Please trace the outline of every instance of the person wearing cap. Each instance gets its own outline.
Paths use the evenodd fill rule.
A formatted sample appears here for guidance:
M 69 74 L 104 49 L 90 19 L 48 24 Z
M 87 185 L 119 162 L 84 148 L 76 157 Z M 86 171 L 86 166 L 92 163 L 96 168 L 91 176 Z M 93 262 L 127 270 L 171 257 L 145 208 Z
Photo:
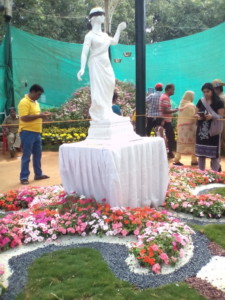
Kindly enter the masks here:
M 168 154 L 168 158 L 174 158 L 173 149 L 175 146 L 175 136 L 172 124 L 172 114 L 178 111 L 178 108 L 172 110 L 172 106 L 170 98 L 174 93 L 175 88 L 174 84 L 167 84 L 165 88 L 165 93 L 161 95 L 159 102 L 159 113 L 161 117 L 165 119 L 165 124 L 164 126 L 168 143 L 168 147 L 169 151 Z
M 224 106 L 225 104 L 225 93 L 223 91 L 223 86 L 225 86 L 225 83 L 221 82 L 223 81 L 219 79 L 216 79 L 212 81 L 212 84 L 215 92 L 219 97 L 222 102 L 223 100 Z M 224 151 L 225 149 L 225 122 L 224 120 L 223 132 L 222 130 L 221 137 L 221 147 Z
M 6 136 L 7 134 L 8 150 L 9 148 L 10 155 L 12 158 L 14 157 L 17 149 L 20 148 L 21 143 L 20 138 L 18 131 L 19 125 L 19 119 L 17 115 L 16 116 L 16 111 L 14 107 L 11 107 L 9 110 L 9 114 L 5 119 L 3 123 L 3 132 Z
M 151 135 L 152 128 L 155 127 L 155 123 L 156 119 L 159 115 L 159 100 L 162 94 L 163 89 L 163 85 L 161 83 L 157 83 L 155 86 L 155 88 L 156 92 L 154 93 L 149 94 L 146 98 L 146 103 L 148 107 L 147 116 L 147 120 L 146 135 L 149 136 Z

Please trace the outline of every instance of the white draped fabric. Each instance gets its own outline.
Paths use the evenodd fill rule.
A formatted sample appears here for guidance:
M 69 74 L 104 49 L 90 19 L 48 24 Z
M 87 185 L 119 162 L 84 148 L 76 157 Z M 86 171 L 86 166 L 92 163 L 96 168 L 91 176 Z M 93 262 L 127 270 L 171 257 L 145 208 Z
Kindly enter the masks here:
M 110 62 L 108 50 L 111 42 L 111 38 L 105 33 L 98 35 L 91 31 L 88 33 L 89 41 L 91 42 L 90 47 L 90 55 L 88 64 L 89 70 L 90 79 L 91 95 L 91 106 L 89 112 L 91 117 L 93 121 L 104 120 L 102 119 L 108 120 L 112 118 L 118 118 L 118 116 L 112 112 L 112 99 L 114 91 L 115 85 L 115 75 Z
M 68 193 L 76 192 L 87 197 L 93 196 L 99 203 L 104 197 L 112 207 L 118 206 L 131 207 L 151 206 L 156 207 L 164 203 L 168 182 L 168 165 L 165 145 L 163 138 L 155 138 L 143 138 L 139 140 L 130 142 L 109 144 L 92 144 L 88 140 L 81 142 L 70 144 L 65 144 L 60 147 L 59 155 L 60 161 L 60 173 L 64 189 Z

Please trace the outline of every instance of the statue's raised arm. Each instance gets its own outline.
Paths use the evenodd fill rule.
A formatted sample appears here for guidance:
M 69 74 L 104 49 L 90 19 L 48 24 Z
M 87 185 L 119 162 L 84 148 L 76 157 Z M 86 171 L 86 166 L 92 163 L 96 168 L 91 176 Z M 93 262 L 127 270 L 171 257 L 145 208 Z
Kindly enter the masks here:
M 127 28 L 125 27 L 127 27 L 125 22 L 123 22 L 119 24 L 117 28 L 117 30 L 114 36 L 111 41 L 111 44 L 114 45 L 118 44 L 121 32 Z

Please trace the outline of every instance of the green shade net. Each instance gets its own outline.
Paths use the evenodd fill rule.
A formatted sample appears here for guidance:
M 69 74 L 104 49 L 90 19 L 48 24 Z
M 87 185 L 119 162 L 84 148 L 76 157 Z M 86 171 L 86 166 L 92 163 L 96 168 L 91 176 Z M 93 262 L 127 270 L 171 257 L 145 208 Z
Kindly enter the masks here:
M 210 82 L 214 79 L 219 78 L 225 82 L 225 40 L 224 36 L 225 30 L 225 22 L 218 26 L 206 31 L 186 37 L 182 38 L 158 43 L 146 45 L 146 87 L 154 87 L 157 82 L 161 82 L 165 85 L 169 83 L 174 83 L 176 88 L 174 96 L 172 96 L 174 106 L 178 106 L 182 96 L 186 90 L 193 90 L 195 93 L 195 104 L 202 95 L 201 90 L 202 85 L 206 82 Z M 129 81 L 135 83 L 135 46 L 131 45 L 120 45 L 111 47 L 112 62 L 115 73 L 118 80 Z M 132 53 L 130 57 L 125 57 L 124 52 L 126 56 L 128 52 Z M 114 62 L 114 58 L 118 60 L 121 59 L 121 62 Z
M 4 55 L 4 41 L 0 46 L 0 113 L 4 112 L 5 108 L 5 105 L 7 100 L 5 90 L 5 81 L 4 83 L 5 77 L 5 72 Z M 0 124 L 3 121 L 4 117 L 1 113 L 0 116 Z
M 78 81 L 76 75 L 80 68 L 80 58 L 82 47 L 82 45 L 62 42 L 53 40 L 30 34 L 12 27 L 11 33 L 12 37 L 13 72 L 15 101 L 17 105 L 19 101 L 27 92 L 30 86 L 35 83 L 39 84 L 45 89 L 45 95 L 38 100 L 42 106 L 59 106 L 67 100 L 75 90 L 83 86 L 87 85 L 89 81 L 87 72 L 84 74 L 82 82 Z
M 28 91 L 30 86 L 35 83 L 42 85 L 45 91 L 45 95 L 39 101 L 42 106 L 59 106 L 63 103 L 73 94 L 75 90 L 89 84 L 88 70 L 87 69 L 82 81 L 78 81 L 76 75 L 80 68 L 80 58 L 82 45 L 62 42 L 53 40 L 30 34 L 12 27 L 11 26 L 14 92 L 15 104 L 17 105 L 20 100 Z M 225 41 L 224 37 L 225 27 L 225 22 L 218 26 L 203 32 L 183 38 L 152 44 L 146 46 L 146 87 L 154 87 L 156 82 L 162 82 L 164 85 L 168 83 L 174 83 L 176 87 L 175 95 L 172 97 L 174 106 L 178 106 L 183 93 L 187 90 L 192 90 L 196 93 L 195 102 L 201 97 L 201 87 L 205 82 L 209 82 L 216 78 L 219 78 L 225 81 Z M 111 47 L 111 58 L 116 78 L 122 81 L 129 81 L 135 83 L 135 45 L 119 45 Z M 6 69 L 4 65 L 4 46 L 5 40 L 0 47 L 0 110 L 3 111 L 7 101 L 5 79 L 6 73 Z

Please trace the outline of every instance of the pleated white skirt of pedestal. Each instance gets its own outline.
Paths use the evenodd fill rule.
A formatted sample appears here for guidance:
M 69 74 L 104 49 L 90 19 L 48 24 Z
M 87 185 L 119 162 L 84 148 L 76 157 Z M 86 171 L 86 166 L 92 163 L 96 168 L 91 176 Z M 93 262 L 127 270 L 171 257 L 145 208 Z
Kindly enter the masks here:
M 109 143 L 102 141 L 102 143 L 93 143 L 91 139 L 86 139 L 85 141 L 71 144 L 63 144 L 60 148 L 59 153 L 60 173 L 64 189 L 69 194 L 74 192 L 87 197 L 93 197 L 100 202 L 104 197 L 111 206 L 137 207 L 150 206 L 156 207 L 164 203 L 168 182 L 168 166 L 166 150 L 163 138 L 140 138 L 135 141 L 123 141 L 119 139 L 113 143 Z

